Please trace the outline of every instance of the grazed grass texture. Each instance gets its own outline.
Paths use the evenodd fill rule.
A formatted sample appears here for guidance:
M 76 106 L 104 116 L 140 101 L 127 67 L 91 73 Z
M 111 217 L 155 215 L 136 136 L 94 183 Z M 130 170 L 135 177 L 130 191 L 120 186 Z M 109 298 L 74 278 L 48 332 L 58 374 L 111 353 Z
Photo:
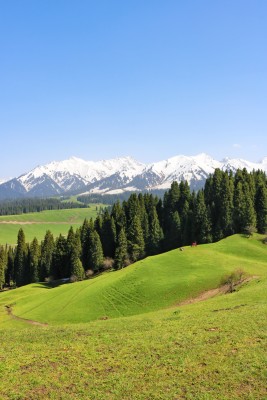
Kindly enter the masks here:
M 267 360 L 266 353 L 267 338 L 266 299 L 267 279 L 260 279 L 249 283 L 237 292 L 205 301 L 197 304 L 155 312 L 133 317 L 93 322 L 89 324 L 81 324 L 43 327 L 28 326 L 24 322 L 4 320 L 0 326 L 1 343 L 0 358 L 0 399 L 108 399 L 112 400 L 125 399 L 196 399 L 201 400 L 266 399 Z
M 71 225 L 74 227 L 79 227 L 83 222 L 85 218 L 90 219 L 92 216 L 93 220 L 97 215 L 97 208 L 99 209 L 101 205 L 97 204 L 91 204 L 89 208 L 58 210 L 54 210 L 32 213 L 8 216 L 0 216 L 0 244 L 16 244 L 18 231 L 21 227 L 23 229 L 26 237 L 26 241 L 31 241 L 36 236 L 38 240 L 42 240 L 48 228 L 56 237 L 61 233 L 66 235 Z
M 211 245 L 186 248 L 184 252 L 175 251 L 145 260 L 120 272 L 124 276 L 117 281 L 114 277 L 120 276 L 119 272 L 107 274 L 88 282 L 60 286 L 54 289 L 47 289 L 32 285 L 0 295 L 0 398 L 4 400 L 52 399 L 103 400 L 193 399 L 202 400 L 267 400 L 267 256 L 267 247 L 262 244 L 258 235 L 251 239 L 235 236 Z M 140 290 L 146 291 L 146 298 L 151 307 L 150 312 L 128 317 L 122 317 L 100 320 L 104 314 L 95 312 L 93 319 L 100 318 L 89 323 L 76 323 L 79 318 L 84 318 L 86 314 L 81 312 L 78 319 L 75 315 L 75 307 L 88 296 L 93 287 L 103 290 L 111 285 L 107 311 L 117 308 L 122 311 L 122 302 L 131 308 L 133 301 L 132 284 L 125 282 L 132 277 L 131 269 L 136 270 L 133 280 Z M 205 301 L 180 307 L 176 306 L 154 311 L 155 307 L 162 308 L 171 303 L 178 293 L 180 298 L 190 297 L 216 283 L 220 274 L 241 266 L 249 273 L 260 276 L 241 286 L 236 292 L 209 299 Z M 45 317 L 44 306 L 51 314 L 49 326 L 33 326 L 23 321 L 11 319 L 3 307 L 7 304 L 12 305 L 15 314 L 33 315 L 39 309 L 40 316 Z M 145 272 L 145 268 L 157 272 L 153 275 L 148 274 L 138 287 L 137 281 L 142 277 L 136 271 Z M 132 300 L 114 293 L 114 285 L 120 285 Z M 66 309 L 58 312 L 58 320 L 54 322 L 53 309 L 59 302 Z M 170 264 L 176 260 L 180 268 L 172 270 L 172 279 L 168 278 Z M 48 308 L 48 300 L 41 302 L 45 293 L 54 293 L 54 297 Z M 176 284 L 182 280 L 177 293 L 172 288 L 172 280 Z M 99 296 L 95 300 L 91 299 L 89 303 L 93 307 L 103 297 Z M 165 284 L 172 295 L 163 290 Z M 161 266 L 165 274 L 157 270 Z M 186 275 L 182 281 L 183 271 Z M 129 314 L 135 312 L 133 307 Z
M 186 247 L 183 252 L 176 250 L 140 261 L 120 271 L 106 273 L 101 276 L 88 280 L 71 284 L 66 284 L 53 288 L 45 284 L 33 284 L 2 294 L 0 300 L 6 304 L 14 303 L 13 313 L 21 317 L 54 324 L 87 322 L 104 317 L 113 318 L 140 314 L 171 306 L 191 297 L 195 297 L 202 292 L 219 286 L 223 275 L 241 267 L 249 274 L 260 276 L 266 274 L 267 258 L 267 247 L 261 243 L 261 236 L 255 236 L 252 240 L 236 235 L 218 243 L 194 247 Z

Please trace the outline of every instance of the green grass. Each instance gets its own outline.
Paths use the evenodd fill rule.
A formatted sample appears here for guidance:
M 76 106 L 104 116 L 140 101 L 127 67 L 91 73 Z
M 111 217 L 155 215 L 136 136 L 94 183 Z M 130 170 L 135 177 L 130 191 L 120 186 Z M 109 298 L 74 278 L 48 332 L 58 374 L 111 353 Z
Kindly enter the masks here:
M 263 276 L 267 274 L 267 246 L 262 244 L 261 237 L 255 235 L 253 240 L 236 235 L 218 243 L 193 247 L 186 247 L 183 252 L 176 250 L 140 261 L 120 271 L 106 273 L 96 278 L 72 284 L 66 284 L 53 288 L 45 284 L 33 284 L 2 294 L 1 299 L 8 304 L 13 302 L 16 315 L 23 317 L 54 324 L 87 322 L 104 317 L 113 318 L 134 315 L 157 310 L 164 307 L 168 307 L 190 297 L 194 297 L 205 290 L 218 287 L 222 277 L 225 273 L 229 273 L 238 268 L 243 268 L 248 274 Z
M 93 204 L 88 208 L 83 208 L 60 210 L 43 211 L 38 213 L 32 213 L 7 216 L 0 216 L 0 240 L 0 244 L 6 244 L 7 243 L 12 245 L 16 244 L 18 231 L 21 227 L 23 229 L 26 237 L 26 241 L 31 241 L 36 236 L 38 240 L 42 240 L 48 228 L 56 237 L 61 233 L 66 235 L 71 225 L 74 227 L 80 226 L 83 222 L 85 218 L 89 219 L 97 216 L 98 211 L 101 206 L 100 204 Z M 10 223 L 1 223 L 4 221 Z
M 184 252 L 174 251 L 142 261 L 123 270 L 80 283 L 59 286 L 53 289 L 47 289 L 40 285 L 33 285 L 0 294 L 0 398 L 4 400 L 32 399 L 101 400 L 195 399 L 200 400 L 267 400 L 267 295 L 267 246 L 262 244 L 260 236 L 255 235 L 250 240 L 237 235 L 215 244 L 188 248 Z M 186 306 L 174 306 L 176 302 L 217 285 L 222 275 L 239 267 L 258 277 L 240 287 L 238 291 Z M 33 326 L 23 321 L 11 319 L 4 310 L 4 304 L 12 304 L 16 315 L 50 322 L 48 326 Z M 108 314 L 111 319 L 95 320 Z

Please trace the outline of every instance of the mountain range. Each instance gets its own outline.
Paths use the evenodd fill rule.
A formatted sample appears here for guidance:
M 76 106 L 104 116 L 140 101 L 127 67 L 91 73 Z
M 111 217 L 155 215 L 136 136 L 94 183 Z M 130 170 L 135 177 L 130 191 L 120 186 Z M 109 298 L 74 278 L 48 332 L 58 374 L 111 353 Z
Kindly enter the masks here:
M 267 172 L 267 156 L 260 163 L 255 163 L 241 159 L 232 159 L 226 158 L 221 161 L 216 160 L 206 154 L 202 153 L 195 156 L 189 156 L 179 155 L 166 160 L 148 164 L 141 163 L 130 157 L 125 157 L 94 162 L 85 160 L 75 157 L 62 161 L 55 161 L 45 165 L 39 166 L 28 172 L 0 184 L 0 199 L 26 197 L 44 197 L 71 194 L 93 193 L 114 194 L 129 191 L 168 189 L 173 181 L 188 181 L 192 189 L 197 189 L 203 186 L 207 177 L 217 168 L 224 170 L 230 170 L 234 172 L 238 169 L 246 168 L 248 172 L 259 169 Z

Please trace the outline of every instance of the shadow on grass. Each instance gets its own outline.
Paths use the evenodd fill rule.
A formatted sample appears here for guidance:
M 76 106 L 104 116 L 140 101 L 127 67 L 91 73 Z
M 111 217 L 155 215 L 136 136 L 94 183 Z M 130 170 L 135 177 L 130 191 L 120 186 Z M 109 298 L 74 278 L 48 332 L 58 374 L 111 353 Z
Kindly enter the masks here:
M 35 284 L 34 288 L 36 288 L 41 289 L 39 288 L 48 289 L 52 289 L 66 284 L 70 283 L 69 280 L 56 280 L 48 283 L 46 282 L 39 282 L 36 284 Z

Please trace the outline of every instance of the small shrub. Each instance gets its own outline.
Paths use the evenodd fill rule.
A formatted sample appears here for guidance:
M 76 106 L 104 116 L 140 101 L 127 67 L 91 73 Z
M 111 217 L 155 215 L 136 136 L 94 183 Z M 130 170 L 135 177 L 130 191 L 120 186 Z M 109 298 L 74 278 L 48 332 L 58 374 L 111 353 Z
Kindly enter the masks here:
M 232 292 L 235 290 L 235 286 L 243 281 L 246 275 L 246 273 L 242 268 L 238 268 L 230 274 L 224 276 L 221 281 L 221 284 L 226 285 L 224 284 L 228 284 L 229 286 L 229 291 Z
M 70 283 L 73 283 L 78 281 L 78 277 L 75 275 L 71 275 L 70 279 L 69 280 Z
M 112 269 L 114 265 L 114 259 L 110 258 L 111 257 L 106 257 L 103 261 L 103 269 L 106 270 Z
M 85 275 L 87 279 L 88 279 L 94 275 L 94 271 L 90 269 L 89 269 L 85 271 Z

